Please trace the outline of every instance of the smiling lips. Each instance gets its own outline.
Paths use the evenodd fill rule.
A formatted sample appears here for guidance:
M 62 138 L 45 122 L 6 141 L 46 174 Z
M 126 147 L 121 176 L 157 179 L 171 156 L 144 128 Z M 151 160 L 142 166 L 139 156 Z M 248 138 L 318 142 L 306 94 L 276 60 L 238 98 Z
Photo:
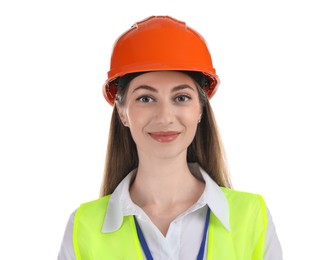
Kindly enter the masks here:
M 168 131 L 164 132 L 152 132 L 148 134 L 155 140 L 159 142 L 169 142 L 173 141 L 177 138 L 180 133 L 181 132 L 171 131 Z

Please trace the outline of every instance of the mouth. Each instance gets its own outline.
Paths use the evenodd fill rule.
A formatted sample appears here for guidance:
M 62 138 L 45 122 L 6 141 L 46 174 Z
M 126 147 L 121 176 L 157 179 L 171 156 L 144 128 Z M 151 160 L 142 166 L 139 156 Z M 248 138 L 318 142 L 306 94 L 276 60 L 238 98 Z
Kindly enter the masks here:
M 162 131 L 160 132 L 150 132 L 149 135 L 155 140 L 162 143 L 167 142 L 171 142 L 175 140 L 180 134 L 180 132 L 174 131 Z

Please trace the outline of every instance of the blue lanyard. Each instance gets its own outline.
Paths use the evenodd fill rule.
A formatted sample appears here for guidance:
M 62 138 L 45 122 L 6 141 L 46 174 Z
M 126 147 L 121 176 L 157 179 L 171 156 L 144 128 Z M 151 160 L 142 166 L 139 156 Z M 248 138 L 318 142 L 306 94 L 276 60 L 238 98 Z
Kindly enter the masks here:
M 138 235 L 139 240 L 147 260 L 153 260 L 151 253 L 144 236 L 140 227 L 137 221 L 135 216 L 134 215 L 134 219 Z M 208 227 L 209 223 L 210 213 L 210 209 L 208 208 L 206 219 L 205 223 L 204 228 L 203 238 L 201 244 L 197 258 L 197 260 L 203 260 L 205 247 L 206 240 Z

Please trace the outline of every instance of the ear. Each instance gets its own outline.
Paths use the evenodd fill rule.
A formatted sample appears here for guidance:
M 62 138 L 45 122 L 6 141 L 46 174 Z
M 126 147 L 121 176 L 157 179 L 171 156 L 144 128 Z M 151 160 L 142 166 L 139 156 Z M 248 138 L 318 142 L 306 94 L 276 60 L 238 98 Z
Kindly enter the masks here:
M 198 123 L 200 123 L 202 118 L 202 111 L 199 116 Z
M 127 116 L 124 108 L 121 107 L 116 105 L 116 108 L 120 119 L 123 125 L 127 127 L 128 126 L 127 121 Z

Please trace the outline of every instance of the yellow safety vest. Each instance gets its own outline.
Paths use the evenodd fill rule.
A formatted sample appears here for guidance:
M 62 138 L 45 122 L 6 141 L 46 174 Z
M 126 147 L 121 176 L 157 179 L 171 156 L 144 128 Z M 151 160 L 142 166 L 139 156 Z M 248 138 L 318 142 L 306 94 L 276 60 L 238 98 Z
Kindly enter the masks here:
M 211 211 L 208 233 L 207 250 L 207 259 L 222 260 L 259 260 L 263 259 L 264 249 L 264 243 L 267 227 L 267 216 L 266 207 L 263 199 L 260 195 L 249 193 L 236 191 L 221 187 L 228 201 L 229 209 L 229 215 L 230 231 L 227 230 Z M 77 260 L 120 260 L 118 259 L 138 260 L 143 259 L 143 254 L 137 234 L 133 216 L 128 216 L 124 217 L 122 225 L 119 229 L 113 232 L 106 233 L 102 233 L 102 228 L 110 195 L 108 195 L 97 200 L 82 204 L 78 209 L 75 216 L 74 221 L 73 242 L 75 254 Z

